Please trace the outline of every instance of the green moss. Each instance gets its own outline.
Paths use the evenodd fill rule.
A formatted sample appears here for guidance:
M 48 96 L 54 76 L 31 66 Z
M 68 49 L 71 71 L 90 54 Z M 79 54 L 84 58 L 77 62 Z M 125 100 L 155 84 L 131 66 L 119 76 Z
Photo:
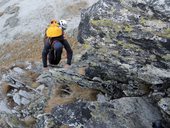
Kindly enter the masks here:
M 132 44 L 127 43 L 122 46 L 126 49 L 131 49 L 135 47 L 133 44 Z
M 125 43 L 123 46 L 123 48 L 127 49 L 131 49 L 135 50 L 139 48 L 134 44 L 129 43 Z
M 122 46 L 122 48 L 127 49 L 132 49 L 134 51 L 142 51 L 142 49 L 140 49 L 140 47 L 134 44 L 127 42 L 127 43 L 123 41 L 117 41 L 117 44 Z
M 118 32 L 122 30 L 122 25 L 118 24 L 115 24 L 114 27 L 115 31 Z
M 170 38 L 170 28 L 166 29 L 161 35 L 161 36 L 166 38 Z
M 13 117 L 11 117 L 11 122 L 14 126 L 18 126 L 22 123 L 17 119 L 19 118 Z
M 111 9 L 112 14 L 113 13 L 114 13 L 116 9 L 113 7 Z
M 119 0 L 121 4 L 123 1 L 123 0 Z
M 130 25 L 125 25 L 124 31 L 125 31 L 129 33 L 133 30 L 132 26 Z
M 124 41 L 122 41 L 118 40 L 117 43 L 119 45 L 123 45 L 124 43 Z
M 133 27 L 131 25 L 127 24 L 123 24 L 115 22 L 111 21 L 113 20 L 104 19 L 102 20 L 92 20 L 89 22 L 93 25 L 91 26 L 97 26 L 95 27 L 99 26 L 104 27 L 109 27 L 113 28 L 116 32 L 122 31 L 122 29 L 127 32 L 131 32 L 133 29 Z
M 103 53 L 103 54 L 108 52 L 108 49 L 105 47 L 103 47 L 99 49 L 98 50 L 99 53 Z
M 112 55 L 116 56 L 117 58 L 119 55 L 119 51 L 112 51 Z
M 134 57 L 128 56 L 124 57 L 121 57 L 122 59 L 128 62 L 129 61 L 135 61 Z
M 170 54 L 167 54 L 161 57 L 167 61 L 170 61 Z
M 146 24 L 146 19 L 143 17 L 141 17 L 140 22 L 143 26 L 144 25 Z
M 89 43 L 85 42 L 83 45 L 84 50 L 85 49 L 89 49 L 91 47 Z
M 155 55 L 151 55 L 150 58 L 152 61 L 156 61 L 156 56 Z
M 107 43 L 111 43 L 112 41 L 112 39 L 108 36 L 106 36 L 105 41 Z
M 94 26 L 98 26 L 109 27 L 113 27 L 114 24 L 112 20 L 108 19 L 104 19 L 100 20 L 91 20 L 90 23 Z
M 117 33 L 109 33 L 109 38 L 112 40 L 116 38 L 117 37 Z

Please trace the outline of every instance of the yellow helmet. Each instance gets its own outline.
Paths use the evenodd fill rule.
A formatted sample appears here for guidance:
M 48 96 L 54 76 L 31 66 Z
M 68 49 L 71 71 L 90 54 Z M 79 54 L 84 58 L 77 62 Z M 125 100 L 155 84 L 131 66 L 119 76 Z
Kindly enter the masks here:
M 63 33 L 61 28 L 60 28 L 58 23 L 55 22 L 57 21 L 53 21 L 48 27 L 46 31 L 46 36 L 51 38 L 54 37 L 58 37 L 62 35 Z
M 58 21 L 54 19 L 52 20 L 51 20 L 50 24 L 59 24 L 56 22 Z

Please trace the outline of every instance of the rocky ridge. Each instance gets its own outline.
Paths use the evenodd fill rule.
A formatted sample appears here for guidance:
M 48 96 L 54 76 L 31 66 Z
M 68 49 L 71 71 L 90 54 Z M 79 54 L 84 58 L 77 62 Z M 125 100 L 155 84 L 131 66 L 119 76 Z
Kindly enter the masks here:
M 74 56 L 74 63 L 68 71 L 59 66 L 55 68 L 50 68 L 48 72 L 43 72 L 42 65 L 38 62 L 21 62 L 13 65 L 10 69 L 3 72 L 1 78 L 1 88 L 2 92 L 1 96 L 3 99 L 0 103 L 3 107 L 1 110 L 1 116 L 0 120 L 5 127 L 23 127 L 52 128 L 56 127 L 91 128 L 155 128 L 170 128 L 170 114 L 169 110 L 170 106 L 170 61 L 169 57 L 170 53 L 169 37 L 169 14 L 170 6 L 167 0 L 148 0 L 144 1 L 140 0 L 130 0 L 126 1 L 116 0 L 101 0 L 82 12 L 78 38 L 81 45 L 77 46 L 81 52 Z

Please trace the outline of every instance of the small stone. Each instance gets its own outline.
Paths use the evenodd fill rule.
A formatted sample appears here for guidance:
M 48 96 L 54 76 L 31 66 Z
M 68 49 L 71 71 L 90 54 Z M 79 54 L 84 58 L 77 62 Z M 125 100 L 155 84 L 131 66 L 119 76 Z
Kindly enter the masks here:
M 30 100 L 26 99 L 27 98 L 22 97 L 21 102 L 21 104 L 26 105 L 30 103 Z
M 33 82 L 31 86 L 32 88 L 36 88 L 40 85 L 39 84 L 35 82 L 34 83 Z
M 27 99 L 31 99 L 31 94 L 25 91 L 21 90 L 19 91 L 19 95 Z
M 18 114 L 18 111 L 15 110 L 11 110 L 13 114 Z
M 13 17 L 8 18 L 5 23 L 4 26 L 5 27 L 9 25 L 11 28 L 15 28 L 13 27 L 17 26 L 19 20 L 20 19 L 16 18 L 16 16 L 11 16 Z
M 105 95 L 98 94 L 97 97 L 97 101 L 102 103 L 103 102 L 109 101 L 107 100 L 110 98 L 103 96 Z
M 95 77 L 91 80 L 95 81 L 102 82 L 102 79 L 99 77 Z
M 28 116 L 24 118 L 23 121 L 27 126 L 30 126 L 36 122 L 35 118 L 31 117 L 32 116 Z
M 20 74 L 24 73 L 24 70 L 18 67 L 16 67 L 12 69 L 17 73 Z
M 13 6 L 9 6 L 5 9 L 4 13 L 10 14 L 17 13 L 19 11 L 19 7 L 14 5 Z
M 42 93 L 45 87 L 44 85 L 40 85 L 40 86 L 36 88 L 36 90 Z
M 0 112 L 11 113 L 11 111 L 8 107 L 4 101 L 0 101 Z
M 19 94 L 20 93 L 15 93 L 13 97 L 14 102 L 18 104 L 19 105 L 21 105 L 21 98 Z

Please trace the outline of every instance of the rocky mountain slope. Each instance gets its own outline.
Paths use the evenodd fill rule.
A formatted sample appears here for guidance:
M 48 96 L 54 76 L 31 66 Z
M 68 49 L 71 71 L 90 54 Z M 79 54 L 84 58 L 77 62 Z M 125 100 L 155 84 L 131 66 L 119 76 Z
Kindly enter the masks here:
M 86 8 L 96 2 L 98 1 L 96 0 L 45 0 L 21 0 L 23 1 L 17 0 L 0 0 L 0 38 L 0 44 L 4 43 L 5 42 L 11 42 L 12 40 L 21 39 L 29 40 L 30 42 L 30 39 L 36 36 L 43 36 L 44 30 L 51 20 L 55 18 L 58 20 L 60 19 L 64 19 L 68 21 L 68 27 L 67 31 L 71 36 L 73 34 L 73 30 L 78 26 L 80 19 L 80 11 L 84 8 Z
M 66 70 L 59 66 L 55 68 L 50 68 L 48 72 L 43 72 L 42 66 L 40 62 L 19 62 L 14 64 L 8 69 L 4 69 L 2 73 L 0 82 L 1 86 L 1 102 L 0 100 L 1 110 L 0 121 L 3 127 L 16 127 L 23 128 L 27 127 L 46 128 L 170 128 L 170 26 L 169 22 L 170 16 L 170 4 L 168 0 L 128 0 L 124 1 L 120 0 L 100 0 L 88 9 L 83 10 L 78 30 L 78 39 L 81 45 L 77 45 L 77 54 L 74 54 L 74 61 L 70 69 Z

